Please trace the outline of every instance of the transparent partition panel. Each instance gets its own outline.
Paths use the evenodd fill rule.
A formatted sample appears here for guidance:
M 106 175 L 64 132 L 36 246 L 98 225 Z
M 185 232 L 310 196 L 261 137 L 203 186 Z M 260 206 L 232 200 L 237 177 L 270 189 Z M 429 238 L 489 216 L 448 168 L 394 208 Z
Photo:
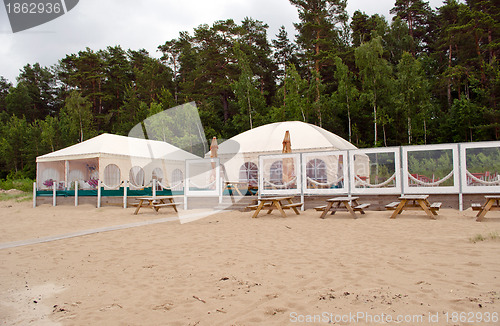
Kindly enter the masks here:
M 461 144 L 461 152 L 462 168 L 461 172 L 463 192 L 468 193 L 500 193 L 500 142 L 489 142 L 485 143 L 479 143 Z
M 299 194 L 301 191 L 300 158 L 300 154 L 282 154 L 278 155 L 263 155 L 259 156 L 259 171 L 261 172 L 259 175 L 259 190 L 262 195 L 270 194 Z
M 61 185 L 61 181 L 64 185 L 65 177 L 65 161 L 57 161 L 53 162 L 46 162 L 38 163 L 37 180 L 37 190 L 52 190 L 55 186 L 57 190 L 62 190 Z
M 73 190 L 75 186 L 75 181 L 78 181 L 78 185 L 79 189 L 96 189 L 98 183 L 99 177 L 99 163 L 97 158 L 88 158 L 90 159 L 73 160 L 67 161 L 66 166 L 67 180 L 67 188 Z
M 304 194 L 322 194 L 347 193 L 348 189 L 347 185 L 348 181 L 347 174 L 347 151 L 338 151 L 334 152 L 322 152 L 302 153 L 302 183 L 304 186 Z
M 400 173 L 400 169 L 399 148 L 382 148 L 380 149 L 371 149 L 350 151 L 350 168 L 351 192 L 357 194 L 398 194 L 401 192 Z
M 458 193 L 459 189 L 458 166 L 458 145 L 431 145 L 427 146 L 419 146 L 403 147 L 403 170 L 405 186 L 405 193 L 431 194 L 432 193 Z
M 202 197 L 207 196 L 218 196 L 220 189 L 220 174 L 219 159 L 201 159 L 197 160 L 186 160 L 186 184 L 185 191 L 188 196 L 198 196 Z

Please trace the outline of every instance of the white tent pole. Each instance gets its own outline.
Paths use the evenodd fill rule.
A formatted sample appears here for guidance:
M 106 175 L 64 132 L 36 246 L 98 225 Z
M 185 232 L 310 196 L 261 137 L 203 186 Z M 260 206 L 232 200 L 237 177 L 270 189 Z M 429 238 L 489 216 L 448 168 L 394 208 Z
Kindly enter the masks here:
M 216 187 L 218 187 L 219 191 L 219 204 L 222 204 L 223 198 L 224 186 L 223 178 L 223 174 L 222 176 L 220 172 L 221 165 L 220 167 L 220 162 L 221 161 L 217 160 L 216 171 L 216 176 L 217 180 Z
M 185 164 L 184 183 L 183 187 L 184 205 L 184 210 L 187 210 L 188 208 L 188 198 L 187 194 L 189 183 L 189 165 L 187 160 L 185 160 Z
M 123 204 L 123 208 L 127 208 L 127 192 L 128 182 L 126 179 L 124 182 L 124 189 Z
M 99 178 L 98 183 L 97 188 L 98 186 L 97 193 L 97 208 L 100 208 L 101 206 L 101 181 Z
M 302 165 L 304 164 L 303 153 L 300 153 L 299 158 L 299 165 L 298 163 L 299 168 L 296 174 L 300 176 L 296 179 L 301 181 L 300 190 L 301 201 L 302 205 L 300 209 L 302 210 L 300 211 L 305 211 L 305 202 L 304 189 L 306 186 L 307 182 L 303 182 L 304 178 L 304 177 L 302 174 L 303 170 L 303 166 Z
M 78 206 L 78 180 L 75 180 L 75 207 Z
M 459 203 L 459 211 L 462 212 L 463 210 L 463 188 L 462 177 L 458 178 L 459 182 L 459 199 L 458 197 Z M 460 171 L 462 171 L 462 167 L 463 165 L 466 166 L 466 162 L 462 162 L 461 159 L 462 158 L 461 151 L 464 150 L 465 152 L 465 149 L 462 149 L 461 144 L 458 144 L 458 166 L 457 170 L 459 175 L 460 175 Z
M 36 208 L 36 203 L 37 191 L 36 182 L 34 182 L 33 185 L 33 208 Z
M 65 160 L 65 164 L 64 179 L 65 184 L 64 185 L 66 190 L 70 190 L 67 188 L 71 186 L 70 185 L 68 181 L 69 173 L 69 161 L 67 160 Z
M 155 197 L 156 197 L 156 179 L 153 179 L 152 182 L 152 196 Z
M 53 206 L 56 206 L 56 187 L 58 182 L 57 181 L 53 181 Z

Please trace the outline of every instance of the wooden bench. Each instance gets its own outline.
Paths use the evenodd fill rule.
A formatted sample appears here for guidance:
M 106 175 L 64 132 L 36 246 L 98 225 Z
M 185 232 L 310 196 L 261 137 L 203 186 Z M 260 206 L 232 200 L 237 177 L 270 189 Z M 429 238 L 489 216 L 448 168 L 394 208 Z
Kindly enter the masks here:
M 322 211 L 326 209 L 327 205 L 323 205 L 323 206 L 314 207 L 315 210 L 318 211 Z
M 177 204 L 175 203 L 170 202 L 172 203 L 162 203 L 154 204 L 152 205 L 158 215 L 158 213 L 160 208 L 165 207 L 171 207 L 176 211 L 174 212 L 178 212 L 176 205 L 177 207 Z
M 177 204 L 175 203 L 162 203 L 160 204 L 153 204 L 152 206 L 157 208 L 166 207 L 172 206 L 176 207 Z
M 361 204 L 354 207 L 353 208 L 354 211 L 361 211 L 361 212 L 366 208 L 370 206 L 370 203 L 363 203 L 365 204 Z
M 259 204 L 253 204 L 255 205 L 250 205 L 245 208 L 252 210 L 256 210 L 258 208 Z M 273 204 L 271 203 L 267 203 L 263 205 L 263 208 L 269 207 Z
M 397 206 L 401 203 L 399 202 L 393 202 L 391 203 L 386 205 L 385 208 L 388 210 L 396 210 Z
M 441 202 L 436 202 L 432 204 L 431 203 L 430 209 L 433 210 L 439 210 L 442 204 Z
M 480 211 L 482 209 L 482 205 L 479 203 L 472 203 L 471 206 L 472 210 L 476 211 Z
M 302 203 L 291 203 L 293 204 L 288 204 L 282 205 L 283 210 L 284 209 L 287 209 L 295 207 L 296 209 L 296 207 L 300 207 L 304 204 Z

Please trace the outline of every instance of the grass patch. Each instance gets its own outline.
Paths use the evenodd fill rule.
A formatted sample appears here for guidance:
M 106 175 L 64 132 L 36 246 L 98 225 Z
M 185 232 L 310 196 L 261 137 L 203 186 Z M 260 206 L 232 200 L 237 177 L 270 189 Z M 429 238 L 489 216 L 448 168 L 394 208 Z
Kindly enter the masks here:
M 22 193 L 17 193 L 13 194 L 7 193 L 0 193 L 0 201 L 7 201 L 14 200 L 17 202 L 24 202 L 31 201 L 32 199 L 32 195 L 33 194 L 24 192 Z
M 496 241 L 494 240 L 500 240 L 500 236 L 498 232 L 496 231 L 492 232 L 491 232 L 487 235 L 477 234 L 469 239 L 470 241 L 470 242 L 474 243 L 490 240 Z

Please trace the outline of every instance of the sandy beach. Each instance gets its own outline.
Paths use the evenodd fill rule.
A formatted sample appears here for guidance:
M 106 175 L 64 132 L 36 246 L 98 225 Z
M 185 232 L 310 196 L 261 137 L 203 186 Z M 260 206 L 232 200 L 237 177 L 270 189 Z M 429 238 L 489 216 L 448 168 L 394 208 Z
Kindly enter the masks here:
M 33 209 L 30 202 L 0 201 L 0 246 L 0 325 L 329 325 L 499 325 L 500 301 L 500 212 L 490 212 L 482 223 L 475 222 L 475 212 L 441 209 L 437 220 L 431 220 L 422 212 L 406 212 L 391 221 L 389 211 L 371 211 L 354 221 L 346 212 L 319 219 L 319 212 L 308 210 L 297 216 L 289 211 L 285 219 L 275 213 L 252 219 L 250 212 L 226 211 L 189 223 L 181 224 L 170 209 L 164 209 L 158 214 L 145 210 L 133 216 L 133 208 L 103 207 L 98 209 L 90 205 L 52 207 L 46 204 Z M 34 240 L 33 244 L 19 245 Z

